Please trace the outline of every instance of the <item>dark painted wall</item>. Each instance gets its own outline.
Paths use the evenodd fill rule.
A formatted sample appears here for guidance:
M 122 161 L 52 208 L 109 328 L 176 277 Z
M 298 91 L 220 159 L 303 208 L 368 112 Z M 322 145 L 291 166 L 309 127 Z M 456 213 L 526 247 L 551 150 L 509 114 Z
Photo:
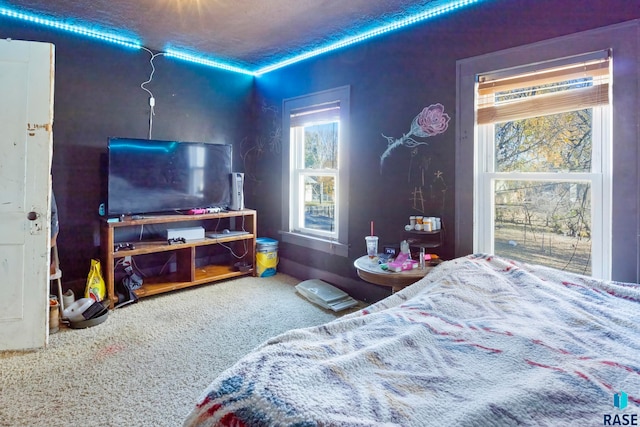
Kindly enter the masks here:
M 132 50 L 82 37 L 26 25 L 20 22 L 0 17 L 0 38 L 6 38 L 50 42 L 56 45 L 54 116 L 54 149 L 52 169 L 53 187 L 58 205 L 61 228 L 58 243 L 65 282 L 85 279 L 89 270 L 91 257 L 99 257 L 99 232 L 98 209 L 101 199 L 102 172 L 100 168 L 102 155 L 106 153 L 107 138 L 111 136 L 147 138 L 149 131 L 149 95 L 139 87 L 149 78 L 152 69 L 149 62 L 151 55 L 143 50 Z M 251 131 L 248 107 L 253 84 L 252 77 L 184 63 L 160 56 L 153 60 L 157 70 L 146 88 L 152 91 L 156 100 L 152 137 L 156 139 L 215 142 L 236 144 Z M 238 149 L 234 153 L 234 164 L 240 165 Z
M 448 239 L 442 253 L 446 257 L 453 256 L 455 104 L 456 97 L 455 74 L 456 60 L 640 17 L 640 4 L 626 0 L 489 0 L 459 11 L 352 47 L 278 70 L 254 80 L 244 76 L 158 57 L 155 61 L 157 71 L 149 87 L 156 97 L 153 138 L 234 143 L 236 169 L 246 173 L 246 206 L 257 209 L 260 235 L 278 239 L 281 226 L 281 156 L 280 143 L 282 99 L 351 84 L 351 156 L 350 255 L 348 259 L 281 244 L 279 254 L 283 259 L 345 278 L 353 286 L 357 277 L 352 262 L 364 252 L 363 236 L 369 233 L 369 220 L 374 220 L 383 242 L 397 243 L 403 238 L 402 227 L 415 212 L 411 199 L 413 187 L 423 187 L 426 214 L 443 217 Z M 147 137 L 149 116 L 148 95 L 138 86 L 150 76 L 149 54 L 43 28 L 0 17 L 0 37 L 53 42 L 56 46 L 56 72 L 53 181 L 61 218 L 60 251 L 66 280 L 86 278 L 91 257 L 97 257 L 99 240 L 97 213 L 100 197 L 100 155 L 105 152 L 108 136 Z M 425 106 L 441 102 L 451 118 L 447 132 L 428 139 L 429 145 L 416 149 L 400 148 L 393 151 L 380 170 L 380 157 L 388 145 L 382 134 L 398 137 L 407 132 L 413 119 Z M 380 288 L 360 283 L 359 294 L 382 295 Z M 426 165 L 424 187 L 418 165 Z M 442 180 L 434 180 L 437 171 L 442 172 Z
M 446 242 L 441 255 L 453 257 L 454 188 L 456 73 L 457 60 L 633 19 L 640 18 L 639 2 L 609 1 L 504 0 L 483 2 L 455 13 L 330 54 L 290 66 L 267 74 L 257 79 L 257 105 L 267 105 L 281 112 L 284 99 L 344 85 L 351 85 L 350 190 L 351 197 L 349 223 L 350 257 L 346 259 L 286 244 L 280 246 L 280 256 L 310 270 L 309 277 L 314 275 L 313 269 L 328 270 L 340 276 L 353 279 L 357 277 L 351 263 L 365 251 L 363 236 L 369 233 L 369 220 L 375 220 L 376 232 L 384 242 L 398 242 L 404 237 L 402 228 L 410 215 L 419 213 L 413 208 L 412 190 L 422 186 L 426 215 L 441 216 L 447 229 Z M 248 168 L 259 176 L 251 199 L 260 212 L 260 231 L 276 239 L 281 228 L 281 154 L 266 147 L 256 165 Z M 398 137 L 409 131 L 411 121 L 424 107 L 439 102 L 451 117 L 448 130 L 444 133 L 427 139 L 428 144 L 413 150 L 405 147 L 394 150 L 380 171 L 380 157 L 388 145 L 381 134 Z M 267 113 L 256 109 L 262 139 L 275 131 Z M 425 164 L 424 186 L 418 167 Z M 436 179 L 437 172 L 441 172 L 442 180 Z

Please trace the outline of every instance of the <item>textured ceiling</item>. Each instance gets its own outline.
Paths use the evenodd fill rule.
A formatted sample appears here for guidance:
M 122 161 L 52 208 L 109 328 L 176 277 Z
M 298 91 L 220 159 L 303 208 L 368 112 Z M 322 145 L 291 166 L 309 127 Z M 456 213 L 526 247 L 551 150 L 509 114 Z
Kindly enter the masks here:
M 401 18 L 452 2 L 451 0 L 0 0 L 0 7 L 31 14 L 132 38 L 153 51 L 163 51 L 169 48 L 178 49 L 235 64 L 247 68 L 254 68 L 277 62 L 285 58 L 370 29 L 396 21 Z

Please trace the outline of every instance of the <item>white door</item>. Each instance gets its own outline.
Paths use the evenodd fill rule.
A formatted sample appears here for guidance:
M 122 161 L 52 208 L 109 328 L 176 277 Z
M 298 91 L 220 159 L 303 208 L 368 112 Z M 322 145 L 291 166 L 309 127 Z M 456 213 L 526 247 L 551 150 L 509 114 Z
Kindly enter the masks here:
M 38 348 L 46 345 L 48 338 L 48 321 L 50 218 L 50 205 L 53 105 L 54 51 L 53 44 L 10 40 L 0 40 L 0 350 Z

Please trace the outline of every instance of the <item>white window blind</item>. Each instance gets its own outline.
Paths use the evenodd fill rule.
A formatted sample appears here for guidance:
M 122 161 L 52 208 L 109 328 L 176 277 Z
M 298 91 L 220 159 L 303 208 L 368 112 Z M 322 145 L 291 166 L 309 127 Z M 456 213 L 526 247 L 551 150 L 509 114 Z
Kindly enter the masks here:
M 528 67 L 524 69 L 518 68 L 493 74 L 479 75 L 477 79 L 477 125 L 505 122 L 536 116 L 542 111 L 546 114 L 554 114 L 609 104 L 610 51 L 606 50 L 580 56 Z
M 340 119 L 340 105 L 339 101 L 337 101 L 306 108 L 292 111 L 290 115 L 290 127 L 297 127 L 311 124 L 312 123 L 322 122 L 337 121 Z

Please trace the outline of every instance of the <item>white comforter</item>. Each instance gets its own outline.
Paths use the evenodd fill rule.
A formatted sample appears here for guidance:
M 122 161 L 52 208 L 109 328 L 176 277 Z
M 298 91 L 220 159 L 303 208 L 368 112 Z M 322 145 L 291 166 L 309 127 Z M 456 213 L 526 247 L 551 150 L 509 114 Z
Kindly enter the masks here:
M 604 282 L 543 267 L 515 263 L 492 256 L 474 255 L 443 263 L 421 281 L 368 308 L 317 327 L 289 331 L 268 341 L 218 377 L 206 390 L 184 424 L 188 426 L 232 425 L 359 426 L 399 425 L 403 426 L 572 425 L 603 425 L 607 420 L 620 423 L 640 412 L 640 287 L 628 284 Z M 614 394 L 621 396 L 624 408 L 614 407 Z

